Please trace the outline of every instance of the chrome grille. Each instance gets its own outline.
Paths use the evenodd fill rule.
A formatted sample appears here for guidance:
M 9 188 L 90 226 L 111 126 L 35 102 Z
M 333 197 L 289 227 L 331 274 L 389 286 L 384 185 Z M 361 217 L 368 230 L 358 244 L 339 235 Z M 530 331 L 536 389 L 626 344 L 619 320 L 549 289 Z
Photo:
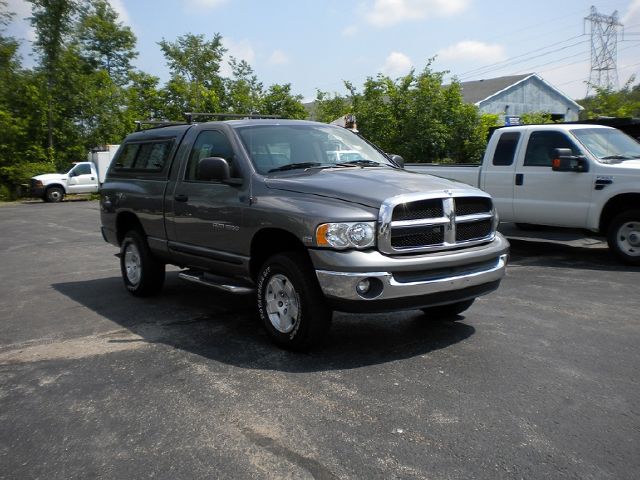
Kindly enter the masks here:
M 447 191 L 432 195 L 405 195 L 391 198 L 384 202 L 380 210 L 379 221 L 378 244 L 381 252 L 391 254 L 443 250 L 478 244 L 491 240 L 495 235 L 493 204 L 489 196 L 476 195 L 470 196 L 466 190 Z
M 456 230 L 456 242 L 460 242 L 481 239 L 486 237 L 491 234 L 491 227 L 492 223 L 491 220 L 485 220 L 481 221 L 458 224 Z
M 395 207 L 393 214 L 393 221 L 413 220 L 423 218 L 428 218 L 443 217 L 443 212 L 442 201 L 439 199 L 429 199 L 420 201 L 412 202 L 408 204 L 402 204 Z
M 456 216 L 460 216 L 491 212 L 492 208 L 492 201 L 488 198 L 466 197 L 455 198 L 455 208 Z

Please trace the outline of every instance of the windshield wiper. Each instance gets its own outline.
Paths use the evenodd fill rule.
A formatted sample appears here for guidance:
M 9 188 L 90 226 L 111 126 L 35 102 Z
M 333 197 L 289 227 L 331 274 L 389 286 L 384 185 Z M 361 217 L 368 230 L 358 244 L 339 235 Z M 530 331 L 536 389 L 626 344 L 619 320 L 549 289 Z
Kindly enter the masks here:
M 301 169 L 322 166 L 322 164 L 318 162 L 301 162 L 299 163 L 294 163 L 285 165 L 275 168 L 269 170 L 268 173 L 297 169 Z
M 375 161 L 362 159 L 358 159 L 360 160 L 354 160 L 345 162 L 341 162 L 336 164 L 338 166 L 383 166 L 385 165 Z

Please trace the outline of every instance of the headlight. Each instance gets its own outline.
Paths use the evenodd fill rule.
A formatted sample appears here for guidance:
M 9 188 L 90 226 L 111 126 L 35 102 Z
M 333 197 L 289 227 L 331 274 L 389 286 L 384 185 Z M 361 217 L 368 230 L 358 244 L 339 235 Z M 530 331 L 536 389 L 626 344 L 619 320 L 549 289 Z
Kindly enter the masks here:
M 316 230 L 316 242 L 318 246 L 332 247 L 337 249 L 356 248 L 361 249 L 369 247 L 373 245 L 375 241 L 375 222 L 351 222 L 347 223 L 328 223 L 319 225 Z

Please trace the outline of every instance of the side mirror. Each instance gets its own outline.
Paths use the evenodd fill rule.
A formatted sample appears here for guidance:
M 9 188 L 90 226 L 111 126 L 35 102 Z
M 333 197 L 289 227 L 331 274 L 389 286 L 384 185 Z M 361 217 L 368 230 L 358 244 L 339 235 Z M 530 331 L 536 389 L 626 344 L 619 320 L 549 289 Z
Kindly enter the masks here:
M 553 150 L 552 169 L 553 171 L 568 172 L 588 172 L 589 166 L 587 159 L 582 156 L 574 156 L 570 148 L 557 148 Z
M 230 179 L 230 168 L 228 162 L 224 159 L 220 157 L 207 157 L 201 159 L 198 164 L 197 179 L 201 181 L 226 181 Z
M 399 168 L 404 168 L 404 160 L 402 156 L 394 154 L 388 154 L 388 156 L 392 162 L 396 164 Z

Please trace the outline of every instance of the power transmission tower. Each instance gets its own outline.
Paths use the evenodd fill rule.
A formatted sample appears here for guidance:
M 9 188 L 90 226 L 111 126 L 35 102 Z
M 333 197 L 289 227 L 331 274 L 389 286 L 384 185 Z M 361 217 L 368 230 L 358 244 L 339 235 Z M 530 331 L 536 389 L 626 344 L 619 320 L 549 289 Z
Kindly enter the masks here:
M 614 11 L 612 15 L 606 15 L 598 13 L 595 6 L 591 6 L 590 13 L 584 20 L 590 22 L 591 46 L 591 67 L 589 81 L 587 87 L 587 97 L 592 87 L 597 87 L 609 89 L 618 89 L 617 56 L 618 28 L 624 25 L 618 21 L 618 12 Z

